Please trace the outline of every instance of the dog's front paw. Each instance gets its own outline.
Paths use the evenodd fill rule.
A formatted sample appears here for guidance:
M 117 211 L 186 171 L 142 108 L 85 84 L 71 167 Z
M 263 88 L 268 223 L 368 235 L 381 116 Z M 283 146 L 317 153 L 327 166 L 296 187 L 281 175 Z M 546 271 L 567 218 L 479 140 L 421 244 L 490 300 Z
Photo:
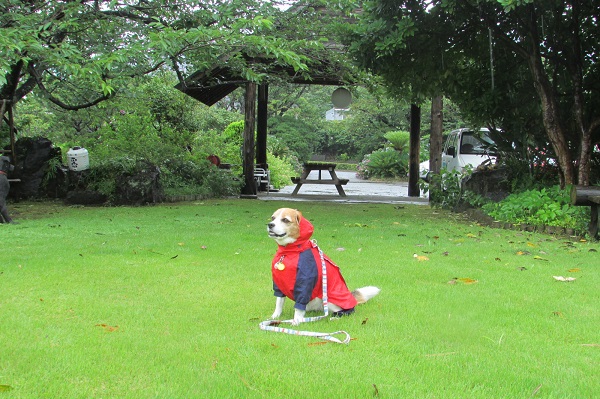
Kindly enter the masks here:
M 303 310 L 295 309 L 294 317 L 292 321 L 292 325 L 296 326 L 303 322 L 305 315 L 305 311 Z
M 279 318 L 282 312 L 278 311 L 275 311 L 270 318 L 271 320 L 275 320 Z

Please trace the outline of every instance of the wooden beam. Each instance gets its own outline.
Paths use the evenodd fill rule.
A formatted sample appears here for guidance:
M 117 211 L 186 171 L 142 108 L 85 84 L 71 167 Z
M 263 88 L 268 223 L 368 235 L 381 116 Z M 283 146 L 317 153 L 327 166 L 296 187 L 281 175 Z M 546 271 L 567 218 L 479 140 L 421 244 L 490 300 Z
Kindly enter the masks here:
M 590 206 L 598 203 L 596 199 L 600 194 L 600 187 L 596 186 L 577 186 L 573 185 L 570 192 L 571 202 L 573 205 L 582 206 Z
M 268 170 L 267 157 L 267 134 L 268 88 L 268 84 L 261 84 L 258 88 L 258 104 L 256 122 L 257 127 L 256 144 L 256 164 Z
M 421 111 L 420 107 L 414 104 L 411 104 L 410 123 L 410 139 L 409 146 L 410 144 L 409 157 L 409 171 L 408 194 L 409 197 L 420 197 L 420 189 L 418 184 L 419 174 L 420 134 Z
M 249 198 L 256 198 L 257 194 L 257 189 L 254 177 L 254 164 L 255 152 L 254 147 L 255 143 L 254 136 L 255 131 L 256 99 L 256 84 L 251 82 L 246 84 L 245 101 L 245 113 L 243 139 L 243 165 L 244 185 L 242 189 L 242 197 Z

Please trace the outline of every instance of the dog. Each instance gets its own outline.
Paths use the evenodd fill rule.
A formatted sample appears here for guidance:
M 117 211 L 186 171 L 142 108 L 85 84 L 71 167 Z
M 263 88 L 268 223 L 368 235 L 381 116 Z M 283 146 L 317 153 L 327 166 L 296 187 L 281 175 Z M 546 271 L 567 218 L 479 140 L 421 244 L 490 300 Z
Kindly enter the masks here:
M 7 174 L 14 170 L 14 166 L 10 162 L 10 158 L 5 156 L 0 156 L 0 223 L 14 223 L 11 217 L 9 216 L 8 211 L 6 204 L 6 199 L 10 190 L 10 186 Z
M 314 229 L 313 225 L 298 211 L 290 208 L 281 208 L 274 212 L 267 226 L 268 235 L 278 243 L 278 250 L 273 259 L 272 264 L 273 290 L 276 297 L 276 304 L 271 319 L 278 319 L 282 312 L 286 296 L 295 302 L 292 325 L 298 325 L 303 321 L 306 311 L 323 311 L 324 307 L 322 298 L 323 294 L 322 267 L 321 254 L 326 265 L 328 306 L 333 312 L 334 318 L 352 314 L 356 305 L 364 303 L 381 292 L 379 288 L 372 286 L 363 287 L 350 292 L 342 276 L 338 266 L 319 250 L 311 239 Z

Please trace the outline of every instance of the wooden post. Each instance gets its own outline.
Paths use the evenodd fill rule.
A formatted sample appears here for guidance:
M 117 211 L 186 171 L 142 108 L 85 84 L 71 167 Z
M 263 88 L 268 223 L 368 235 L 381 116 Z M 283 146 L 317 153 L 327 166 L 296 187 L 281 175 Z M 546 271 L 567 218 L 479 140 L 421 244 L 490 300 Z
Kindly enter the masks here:
M 268 168 L 267 159 L 267 116 L 268 94 L 268 84 L 261 84 L 258 88 L 258 106 L 256 120 L 257 129 L 256 138 L 256 164 L 266 169 Z
M 254 148 L 255 142 L 254 137 L 255 131 L 256 97 L 256 84 L 251 82 L 250 82 L 246 84 L 245 101 L 245 113 L 243 139 L 243 165 L 244 185 L 242 189 L 241 196 L 243 198 L 257 198 L 257 189 L 254 177 L 254 164 L 255 152 Z
M 411 104 L 410 125 L 410 135 L 409 166 L 409 171 L 408 194 L 409 197 L 420 197 L 420 191 L 418 183 L 419 177 L 419 164 L 420 142 L 420 131 L 421 111 L 420 107 L 414 104 Z

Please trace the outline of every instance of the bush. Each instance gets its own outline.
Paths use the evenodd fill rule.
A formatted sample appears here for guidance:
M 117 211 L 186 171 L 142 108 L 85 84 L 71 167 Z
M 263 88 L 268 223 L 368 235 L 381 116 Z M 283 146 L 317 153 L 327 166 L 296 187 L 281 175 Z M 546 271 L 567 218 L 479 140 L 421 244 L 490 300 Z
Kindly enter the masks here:
M 528 224 L 540 226 L 544 225 L 571 228 L 582 232 L 586 230 L 589 219 L 588 207 L 578 207 L 571 205 L 570 195 L 567 190 L 562 190 L 557 186 L 512 194 L 502 201 L 497 203 L 489 203 L 481 207 L 487 214 L 499 221 L 504 222 Z
M 430 174 L 428 183 L 420 179 L 420 188 L 425 193 L 429 192 L 430 204 L 434 207 L 445 209 L 456 209 L 462 203 L 468 203 L 474 205 L 481 205 L 481 199 L 475 198 L 475 194 L 464 190 L 462 182 L 472 173 L 472 169 L 468 167 L 463 171 L 449 171 L 444 168 L 437 174 Z
M 403 152 L 408 148 L 410 141 L 410 133 L 405 131 L 389 131 L 384 136 L 391 144 L 396 151 Z
M 240 191 L 241 181 L 234 176 L 230 171 L 216 168 L 205 160 L 185 159 L 183 156 L 160 160 L 155 163 L 151 163 L 145 159 L 125 156 L 121 156 L 96 161 L 85 176 L 77 182 L 77 189 L 96 191 L 108 197 L 110 202 L 115 202 L 118 196 L 118 182 L 121 177 L 136 174 L 152 165 L 158 166 L 160 170 L 160 185 L 165 196 L 180 195 L 197 195 L 207 198 L 215 198 L 238 195 Z
M 358 166 L 357 176 L 366 179 L 375 177 L 376 178 L 385 178 L 406 177 L 408 172 L 408 156 L 397 151 L 391 148 L 378 150 L 366 156 L 365 157 Z

